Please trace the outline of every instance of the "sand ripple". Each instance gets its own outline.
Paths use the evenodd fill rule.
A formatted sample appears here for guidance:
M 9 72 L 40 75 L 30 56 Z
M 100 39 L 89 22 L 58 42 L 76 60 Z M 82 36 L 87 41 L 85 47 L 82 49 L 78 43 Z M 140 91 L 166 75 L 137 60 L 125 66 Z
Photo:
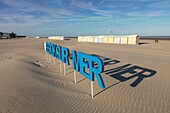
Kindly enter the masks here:
M 131 55 L 131 53 L 117 52 L 113 55 L 113 45 L 104 45 L 102 49 L 100 44 L 82 43 L 78 43 L 74 41 L 68 42 L 61 42 L 60 40 L 60 45 L 68 46 L 72 49 L 77 49 L 86 52 L 88 52 L 90 48 L 93 48 L 90 53 L 100 54 L 101 56 L 106 55 L 112 62 L 110 63 L 106 62 L 105 70 L 112 69 L 122 66 L 126 64 L 141 66 L 148 69 L 156 70 L 158 72 L 152 77 L 148 77 L 143 80 L 135 87 L 131 87 L 131 84 L 139 77 L 134 77 L 131 79 L 125 81 L 121 81 L 106 73 L 102 73 L 102 75 L 106 84 L 107 88 L 103 90 L 99 88 L 99 87 L 96 81 L 94 83 L 94 90 L 95 98 L 92 99 L 90 95 L 90 81 L 84 78 L 84 77 L 77 73 L 77 80 L 78 82 L 75 86 L 73 79 L 73 71 L 70 66 L 66 66 L 66 77 L 59 69 L 59 61 L 56 60 L 55 64 L 46 61 L 43 49 L 43 40 L 27 40 L 18 40 L 10 46 L 5 48 L 14 52 L 9 53 L 4 51 L 2 56 L 0 54 L 0 112 L 5 113 L 96 113 L 94 112 L 101 113 L 170 113 L 170 94 L 169 85 L 170 87 L 169 77 L 170 73 L 169 68 L 169 60 L 166 56 L 164 58 L 156 56 L 151 58 L 144 54 L 136 55 Z M 126 74 L 126 77 L 131 76 L 130 72 Z M 139 47 L 135 46 L 135 49 L 139 49 L 144 46 Z M 132 48 L 134 47 L 128 46 L 124 48 Z M 128 59 L 129 56 L 135 59 Z M 114 46 L 114 47 L 119 48 L 119 45 Z M 58 41 L 54 41 L 54 43 L 59 43 Z M 146 46 L 146 50 L 150 46 Z M 112 61 L 118 61 L 115 63 Z M 36 54 L 29 54 L 34 53 Z

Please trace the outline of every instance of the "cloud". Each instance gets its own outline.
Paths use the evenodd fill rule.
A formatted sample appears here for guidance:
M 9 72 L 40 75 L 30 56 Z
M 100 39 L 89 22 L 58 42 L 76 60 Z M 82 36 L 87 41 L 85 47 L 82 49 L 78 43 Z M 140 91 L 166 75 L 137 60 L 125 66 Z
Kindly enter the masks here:
M 0 19 L 5 23 L 10 23 L 14 22 L 27 24 L 25 23 L 34 23 L 34 25 L 42 23 L 42 24 L 45 23 L 57 21 L 82 21 L 80 22 L 86 21 L 84 22 L 91 21 L 104 21 L 106 20 L 111 21 L 116 23 L 123 19 L 121 18 L 129 17 L 127 18 L 142 17 L 147 17 L 145 18 L 152 17 L 162 15 L 164 15 L 161 13 L 165 13 L 163 10 L 159 11 L 146 11 L 136 10 L 135 7 L 137 7 L 136 2 L 146 2 L 149 3 L 145 0 L 138 0 L 135 2 L 132 2 L 128 0 L 123 1 L 121 0 L 101 0 L 100 2 L 96 1 L 92 1 L 88 0 L 88 1 L 73 0 L 69 2 L 64 0 L 50 0 L 45 2 L 43 1 L 34 1 L 34 2 L 30 0 L 29 1 L 23 0 L 1 0 L 0 2 L 10 7 L 7 9 L 1 9 Z M 156 3 L 152 1 L 153 2 L 149 2 L 150 7 L 156 5 Z M 135 8 L 135 11 L 131 10 L 130 10 L 129 6 L 131 9 Z M 121 5 L 116 7 L 115 8 L 116 5 Z M 129 8 L 129 10 L 126 9 Z
M 152 17 L 159 17 L 164 15 L 167 13 L 163 10 L 158 11 L 146 12 L 138 12 L 140 11 L 134 12 L 136 11 L 127 13 L 127 16 L 132 17 L 138 17 L 142 18 L 143 17 L 147 18 Z
M 82 9 L 88 11 L 92 11 L 90 12 L 101 16 L 106 16 L 112 13 L 113 11 L 114 10 L 110 10 L 108 9 L 104 10 L 95 6 L 94 4 L 93 6 L 93 1 L 84 2 L 76 0 L 72 0 L 72 1 L 71 5 L 76 7 L 80 9 Z
M 149 8 L 156 9 L 154 8 L 159 9 L 168 9 L 169 11 L 170 5 L 170 1 L 168 0 L 158 0 L 160 1 L 156 1 L 150 4 L 148 4 L 148 8 Z
M 77 2 L 77 0 L 74 4 L 73 0 L 70 4 L 70 7 L 67 8 L 66 7 L 64 3 L 63 2 L 65 1 L 53 1 L 55 0 L 48 2 L 45 6 L 43 2 L 31 2 L 20 0 L 12 0 L 14 1 L 8 0 L 4 0 L 6 1 L 2 1 L 2 3 L 9 6 L 9 8 L 7 9 L 2 9 L 1 12 L 2 12 L 0 15 L 1 22 L 12 25 L 11 24 L 13 23 L 14 24 L 22 23 L 22 26 L 32 25 L 34 26 L 46 23 L 57 22 L 64 22 L 68 23 L 69 21 L 72 22 L 79 22 L 96 21 L 105 20 L 110 18 L 111 20 L 111 15 L 112 11 L 110 10 L 102 10 L 93 6 L 91 1 L 90 1 L 86 4 L 82 2 Z M 77 8 L 84 9 L 82 10 L 87 10 L 91 11 L 96 14 L 95 15 L 91 15 L 78 13 L 76 11 L 80 9 L 78 9 L 75 10 L 71 8 L 73 5 Z
M 0 22 L 5 23 L 21 23 L 25 24 L 30 23 L 38 24 L 42 23 L 43 24 L 45 22 L 49 22 L 55 20 L 57 21 L 58 19 L 59 21 L 62 20 L 64 18 L 68 18 L 74 15 L 74 12 L 66 9 L 67 8 L 60 8 L 62 3 L 61 2 L 60 0 L 56 2 L 57 1 L 51 1 L 46 4 L 48 5 L 46 5 L 42 2 L 31 2 L 20 0 L 12 0 L 14 1 L 8 0 L 4 0 L 6 1 L 0 1 L 2 3 L 7 6 L 9 7 L 1 9 L 0 18 L 1 21 Z
M 127 23 L 138 23 L 142 21 L 142 20 L 151 19 L 154 17 L 157 17 L 157 19 L 169 16 L 170 1 L 166 0 L 162 1 L 158 0 L 149 0 L 151 1 L 145 0 L 84 0 L 86 1 L 80 0 L 50 0 L 46 1 L 38 0 L 0 0 L 0 19 L 1 29 L 6 28 L 10 28 L 8 27 L 22 29 L 28 27 L 35 29 L 35 28 L 40 29 L 44 27 L 44 29 L 54 29 L 65 28 L 73 26 L 80 25 L 78 26 L 85 25 L 97 25 L 95 24 L 108 26 L 123 25 L 127 25 Z

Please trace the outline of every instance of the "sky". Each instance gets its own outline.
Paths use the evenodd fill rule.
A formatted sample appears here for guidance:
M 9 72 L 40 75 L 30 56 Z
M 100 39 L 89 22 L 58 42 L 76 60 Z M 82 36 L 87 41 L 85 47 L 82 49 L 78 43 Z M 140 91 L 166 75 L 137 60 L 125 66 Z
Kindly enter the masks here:
M 20 35 L 35 36 L 42 36 L 44 37 L 54 35 L 72 36 L 89 35 L 121 35 L 138 34 L 142 36 L 150 35 L 153 36 L 163 36 L 170 35 L 170 0 L 0 0 L 0 32 L 14 32 Z

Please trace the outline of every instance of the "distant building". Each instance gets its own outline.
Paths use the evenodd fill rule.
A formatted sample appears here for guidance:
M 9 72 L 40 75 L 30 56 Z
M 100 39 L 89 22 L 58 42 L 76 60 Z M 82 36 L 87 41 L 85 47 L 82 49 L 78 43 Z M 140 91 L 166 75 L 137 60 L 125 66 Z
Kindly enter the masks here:
M 16 34 L 12 32 L 13 33 L 8 33 L 0 32 L 0 38 L 5 39 L 16 38 L 18 36 Z
M 28 38 L 28 36 L 17 35 L 17 38 Z
M 6 39 L 10 38 L 10 33 L 6 33 L 0 32 L 0 38 Z

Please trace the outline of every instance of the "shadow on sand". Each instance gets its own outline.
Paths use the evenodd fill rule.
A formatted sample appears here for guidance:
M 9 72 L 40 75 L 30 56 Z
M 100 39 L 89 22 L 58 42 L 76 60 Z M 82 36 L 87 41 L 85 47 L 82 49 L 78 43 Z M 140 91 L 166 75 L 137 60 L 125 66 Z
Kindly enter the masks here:
M 112 84 L 96 94 L 95 96 L 96 96 L 106 90 L 122 82 L 125 82 L 129 80 L 137 77 L 138 78 L 129 85 L 132 87 L 137 87 L 137 85 L 139 85 L 142 81 L 143 80 L 146 78 L 148 78 L 154 76 L 157 72 L 154 70 L 139 66 L 130 64 L 126 64 L 121 66 L 105 70 L 106 71 L 102 72 L 109 76 L 119 81 L 119 82 Z M 113 65 L 119 63 L 121 62 L 118 60 L 113 60 L 109 58 L 104 58 L 100 56 L 96 55 L 94 55 L 100 57 L 103 61 L 105 66 L 109 65 Z
M 142 45 L 149 44 L 151 43 L 144 42 L 140 42 L 139 45 Z
M 135 87 L 143 80 L 145 79 L 143 78 L 147 78 L 152 76 L 156 74 L 157 72 L 153 70 L 138 66 L 134 65 L 134 66 L 130 64 L 127 64 L 125 65 L 111 69 L 107 70 L 104 71 L 105 74 L 110 76 L 111 77 L 112 77 L 120 81 L 120 82 L 124 82 L 131 79 L 135 77 L 137 77 L 137 79 L 129 86 L 134 87 Z

